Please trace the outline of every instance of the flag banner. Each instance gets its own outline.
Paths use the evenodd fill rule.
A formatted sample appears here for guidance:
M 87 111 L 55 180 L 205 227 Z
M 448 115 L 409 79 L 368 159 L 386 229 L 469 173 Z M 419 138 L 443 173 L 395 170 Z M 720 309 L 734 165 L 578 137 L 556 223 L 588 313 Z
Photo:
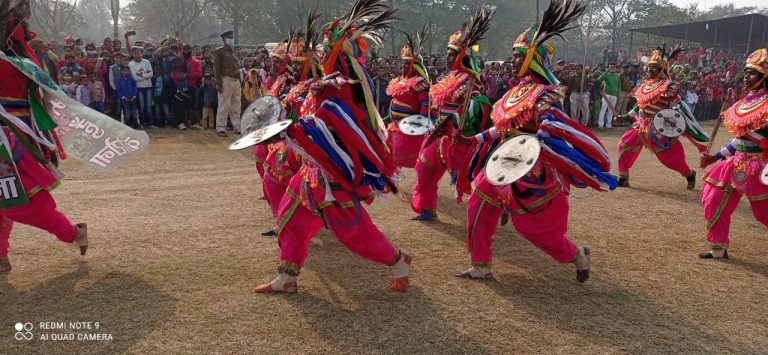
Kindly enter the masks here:
M 101 172 L 107 172 L 116 168 L 119 164 L 140 154 L 148 148 L 149 138 L 146 132 L 135 130 L 108 116 L 92 109 L 67 96 L 48 75 L 27 58 L 9 57 L 0 52 L 0 59 L 7 61 L 32 80 L 42 89 L 42 99 L 45 111 L 33 110 L 33 115 L 46 115 L 50 117 L 34 117 L 34 121 L 43 122 L 50 118 L 57 124 L 55 131 L 67 155 L 75 158 L 91 168 Z

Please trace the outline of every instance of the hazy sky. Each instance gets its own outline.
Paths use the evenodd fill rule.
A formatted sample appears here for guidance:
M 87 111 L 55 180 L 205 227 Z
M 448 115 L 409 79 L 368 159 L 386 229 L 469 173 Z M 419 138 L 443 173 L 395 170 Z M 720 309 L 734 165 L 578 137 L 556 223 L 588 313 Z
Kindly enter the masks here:
M 679 6 L 685 6 L 689 4 L 694 3 L 698 4 L 698 9 L 705 10 L 710 8 L 713 6 L 722 4 L 733 3 L 738 7 L 753 6 L 764 7 L 768 7 L 768 0 L 671 0 L 671 2 Z

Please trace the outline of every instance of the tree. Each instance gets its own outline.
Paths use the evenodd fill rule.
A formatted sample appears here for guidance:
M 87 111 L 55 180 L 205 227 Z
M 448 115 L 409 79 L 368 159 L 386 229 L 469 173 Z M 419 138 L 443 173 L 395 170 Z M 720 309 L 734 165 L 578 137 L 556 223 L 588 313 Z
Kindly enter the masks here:
M 60 0 L 31 0 L 31 9 L 32 13 L 31 22 L 32 27 L 41 34 L 48 37 L 54 37 L 69 33 L 74 33 L 84 22 L 83 17 L 76 11 L 77 7 L 77 0 L 70 1 Z
M 178 33 L 186 38 L 190 38 L 191 31 L 202 13 L 206 0 L 134 0 L 125 9 L 125 14 L 123 18 L 127 25 L 145 30 L 148 36 L 158 38 L 166 34 L 173 34 Z

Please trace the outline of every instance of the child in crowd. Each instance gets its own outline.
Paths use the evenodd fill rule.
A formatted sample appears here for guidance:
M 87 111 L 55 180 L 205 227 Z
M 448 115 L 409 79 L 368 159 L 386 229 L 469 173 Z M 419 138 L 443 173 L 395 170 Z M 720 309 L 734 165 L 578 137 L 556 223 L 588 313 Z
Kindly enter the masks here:
M 105 108 L 104 97 L 105 99 L 105 92 L 104 87 L 102 81 L 97 79 L 97 73 L 90 73 L 90 80 L 89 89 L 91 97 L 90 106 L 93 109 L 99 112 L 103 113 Z
M 86 76 L 84 76 L 81 81 L 76 90 L 76 100 L 82 104 L 90 107 L 91 101 L 91 96 L 89 84 L 89 78 Z
M 168 92 L 173 90 L 171 85 L 166 85 L 163 66 L 159 65 L 153 68 L 154 74 L 153 81 L 154 79 L 154 92 L 153 92 L 155 108 L 155 125 L 160 128 L 164 127 L 171 120 Z
M 266 94 L 266 89 L 264 85 L 261 80 L 261 77 L 256 68 L 251 68 L 246 76 L 246 80 L 243 86 L 243 91 L 242 91 L 244 102 L 243 107 L 246 107 L 256 100 L 260 98 Z
M 197 103 L 202 106 L 202 120 L 201 124 L 204 129 L 211 129 L 215 128 L 215 107 L 217 103 L 217 92 L 216 85 L 211 74 L 207 74 L 203 76 L 203 84 L 198 92 Z
M 76 100 L 77 98 L 77 85 L 74 81 L 73 74 L 71 71 L 65 71 L 62 76 L 63 83 L 59 87 L 66 93 L 69 98 Z
M 116 83 L 117 89 L 117 96 L 121 101 L 122 111 L 125 124 L 133 128 L 139 128 L 137 119 L 138 117 L 137 99 L 138 91 L 135 81 L 131 75 L 130 67 L 123 65 L 120 70 L 121 74 Z

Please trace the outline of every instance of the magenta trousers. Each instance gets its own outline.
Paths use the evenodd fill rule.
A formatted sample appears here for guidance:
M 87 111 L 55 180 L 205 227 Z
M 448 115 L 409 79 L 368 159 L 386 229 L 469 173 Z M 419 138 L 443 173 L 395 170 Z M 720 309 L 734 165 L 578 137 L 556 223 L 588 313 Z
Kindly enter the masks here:
M 255 163 L 256 168 L 259 176 L 262 180 L 262 191 L 263 195 L 269 203 L 269 198 L 266 191 L 266 187 L 264 183 L 265 179 L 265 171 L 264 164 L 267 156 L 269 152 L 267 144 L 258 144 L 252 149 L 252 153 L 254 157 Z
M 278 181 L 275 177 L 269 174 L 265 174 L 263 180 L 263 187 L 266 199 L 272 211 L 274 217 L 278 217 L 278 211 L 280 203 L 285 193 L 287 186 Z
M 720 249 L 727 248 L 729 243 L 729 232 L 732 215 L 738 205 L 742 195 L 746 195 L 751 207 L 754 216 L 759 222 L 768 228 L 768 186 L 762 184 L 759 180 L 759 172 L 768 161 L 763 161 L 759 154 L 751 154 L 737 153 L 734 157 L 718 162 L 705 174 L 701 194 L 701 199 L 704 209 L 704 217 L 708 223 L 707 238 L 713 249 Z
M 675 139 L 669 148 L 659 151 L 657 151 L 649 141 L 634 127 L 627 130 L 622 136 L 617 146 L 618 158 L 618 169 L 620 174 L 627 175 L 639 156 L 644 146 L 650 149 L 664 166 L 685 176 L 689 175 L 692 171 L 686 161 L 684 149 L 679 139 Z
M 558 184 L 544 191 L 543 196 L 524 199 L 518 201 L 511 197 L 511 189 L 507 186 L 502 188 L 492 185 L 486 180 L 483 172 L 475 180 L 475 187 L 468 201 L 467 217 L 468 223 L 466 245 L 469 251 L 472 265 L 476 267 L 488 267 L 492 261 L 492 239 L 497 227 L 501 215 L 505 207 L 510 213 L 511 220 L 518 234 L 560 263 L 574 262 L 578 252 L 578 246 L 567 237 L 569 207 L 567 197 Z
M 422 144 L 426 136 L 425 135 L 415 136 L 407 135 L 403 133 L 396 127 L 396 123 L 390 123 L 388 145 L 390 148 L 396 167 L 415 168 L 419 155 Z M 395 127 L 390 126 L 395 125 Z
M 416 163 L 417 180 L 413 190 L 413 194 L 411 202 L 411 206 L 414 212 L 419 213 L 426 211 L 433 212 L 437 206 L 439 182 L 447 170 L 452 174 L 457 174 L 472 147 L 468 141 L 459 140 L 451 146 L 451 136 L 445 136 L 427 147 L 423 147 Z
M 352 192 L 341 190 L 333 190 L 333 194 L 337 202 L 328 204 L 322 210 L 322 214 L 329 228 L 340 242 L 350 250 L 362 257 L 381 264 L 390 265 L 396 261 L 397 253 L 396 249 L 382 232 L 376 226 L 363 206 L 362 202 L 350 205 L 353 198 Z M 279 205 L 278 229 L 279 229 L 278 241 L 281 261 L 293 263 L 303 266 L 307 257 L 310 242 L 319 229 L 324 226 L 323 219 L 316 215 L 307 207 L 308 197 L 301 192 L 303 183 L 301 174 L 297 174 L 292 178 L 288 188 Z M 325 194 L 323 186 L 309 187 L 309 193 L 313 195 L 312 200 L 322 202 Z
M 0 210 L 0 215 L 2 219 L 0 226 L 0 257 L 7 256 L 8 242 L 13 222 L 25 224 L 44 230 L 54 235 L 60 240 L 67 243 L 72 243 L 76 235 L 76 227 L 67 216 L 58 210 L 54 199 L 47 190 L 41 190 L 36 193 L 29 199 L 29 203 L 26 205 Z
M 0 259 L 7 258 L 8 255 L 10 234 L 12 229 L 13 223 L 11 220 L 6 217 L 0 217 Z

